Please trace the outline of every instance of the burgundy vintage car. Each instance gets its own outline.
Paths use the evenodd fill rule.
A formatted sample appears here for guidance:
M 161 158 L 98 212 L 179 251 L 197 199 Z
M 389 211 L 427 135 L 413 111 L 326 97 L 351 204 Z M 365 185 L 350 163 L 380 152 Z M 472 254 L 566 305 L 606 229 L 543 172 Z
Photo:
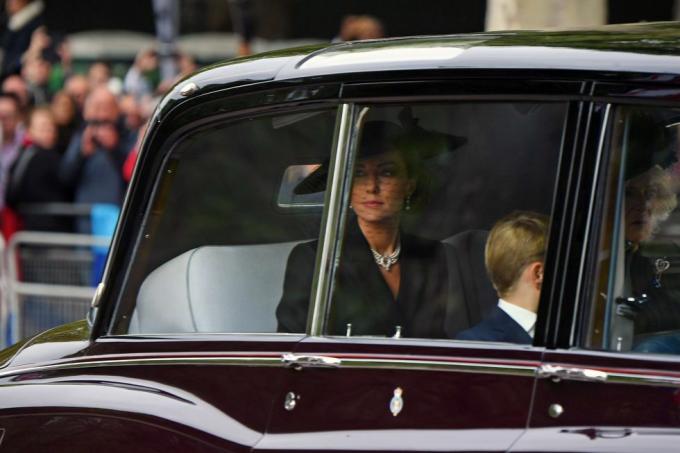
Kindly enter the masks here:
M 178 84 L 159 105 L 143 145 L 103 277 L 87 320 L 47 331 L 0 352 L 0 448 L 4 451 L 178 451 L 425 451 L 680 452 L 680 216 L 676 199 L 680 186 L 680 24 L 648 24 L 572 32 L 513 32 L 375 40 L 287 50 L 230 61 L 203 70 Z M 487 321 L 501 306 L 485 265 L 485 243 L 497 220 L 519 211 L 548 218 L 538 309 L 523 333 L 528 341 L 461 337 L 461 333 Z M 388 254 L 369 250 L 369 214 L 393 203 L 390 224 L 399 245 Z M 394 152 L 395 142 L 411 156 L 389 163 L 374 157 Z M 376 197 L 357 203 L 360 186 Z

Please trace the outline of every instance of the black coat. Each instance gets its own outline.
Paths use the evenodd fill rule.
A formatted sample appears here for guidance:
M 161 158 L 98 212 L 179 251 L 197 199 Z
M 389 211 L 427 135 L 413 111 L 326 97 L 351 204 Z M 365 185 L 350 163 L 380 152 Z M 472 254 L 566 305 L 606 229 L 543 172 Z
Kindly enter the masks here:
M 45 24 L 45 18 L 43 14 L 39 13 L 24 24 L 21 28 L 14 30 L 6 29 L 2 37 L 2 46 L 4 53 L 0 70 L 0 75 L 3 79 L 9 75 L 21 73 L 22 64 L 22 57 L 30 45 L 31 38 L 34 31 Z
M 658 257 L 646 254 L 644 250 L 640 249 L 633 252 L 629 252 L 631 288 L 635 297 L 647 296 L 647 300 L 634 317 L 634 330 L 636 335 L 680 329 L 680 282 L 674 272 L 680 264 L 672 257 L 660 257 L 670 262 L 670 269 L 662 273 L 660 279 L 660 284 L 656 284 L 656 277 L 655 262 Z
M 461 340 L 484 341 L 495 341 L 522 344 L 532 344 L 532 337 L 511 317 L 503 310 L 497 306 L 490 315 L 477 325 L 458 334 L 456 338 Z
M 346 335 L 347 324 L 352 323 L 352 335 L 393 336 L 397 326 L 401 326 L 401 337 L 436 338 L 445 338 L 444 323 L 448 286 L 445 251 L 442 243 L 402 234 L 401 239 L 400 271 L 401 275 L 399 294 L 395 300 L 372 255 L 368 244 L 355 221 L 350 220 L 335 283 L 329 316 L 327 333 L 331 335 Z M 314 241 L 295 246 L 289 257 L 286 272 L 282 299 L 277 308 L 278 330 L 282 332 L 304 332 L 307 320 L 312 278 L 318 242 Z
M 57 173 L 61 157 L 55 149 L 45 149 L 32 145 L 22 150 L 11 168 L 6 194 L 6 200 L 8 205 L 18 210 L 21 217 L 23 230 L 40 231 L 55 231 L 68 232 L 72 231 L 72 224 L 71 219 L 65 216 L 42 214 L 23 214 L 21 209 L 35 203 L 71 202 L 70 192 L 60 183 Z

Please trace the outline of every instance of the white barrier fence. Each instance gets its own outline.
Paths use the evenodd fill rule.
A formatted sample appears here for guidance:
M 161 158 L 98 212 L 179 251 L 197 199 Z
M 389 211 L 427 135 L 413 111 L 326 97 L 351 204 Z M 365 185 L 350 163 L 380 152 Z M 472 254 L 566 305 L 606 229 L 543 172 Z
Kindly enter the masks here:
M 5 347 L 21 339 L 57 325 L 85 318 L 99 278 L 99 273 L 111 238 L 66 233 L 19 232 L 12 236 L 8 244 L 0 239 L 0 252 L 3 258 L 0 264 L 0 284 L 1 346 Z

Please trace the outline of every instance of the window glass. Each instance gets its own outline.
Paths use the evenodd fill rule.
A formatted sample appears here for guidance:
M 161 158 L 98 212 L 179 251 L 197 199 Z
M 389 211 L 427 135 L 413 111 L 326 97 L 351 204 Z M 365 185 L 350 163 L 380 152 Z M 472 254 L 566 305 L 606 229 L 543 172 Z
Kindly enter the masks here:
M 295 187 L 305 176 L 329 159 L 335 124 L 335 110 L 251 118 L 217 124 L 197 130 L 178 142 L 164 168 L 145 223 L 145 229 L 123 297 L 125 305 L 133 307 L 123 328 L 130 333 L 232 332 L 277 332 L 275 309 L 281 298 L 287 259 L 295 245 L 318 239 L 323 203 L 322 198 L 298 196 Z M 314 269 L 307 269 L 310 279 Z
M 677 211 L 677 193 L 680 186 L 678 159 L 678 134 L 680 123 L 680 109 L 643 107 L 622 107 L 616 112 L 611 140 L 611 157 L 605 189 L 604 215 L 599 241 L 595 287 L 593 302 L 588 309 L 585 343 L 588 347 L 619 351 L 680 354 L 680 218 Z
M 336 268 L 332 297 L 326 321 L 326 334 L 336 336 L 451 338 L 478 341 L 531 343 L 543 272 L 543 262 L 566 109 L 565 103 L 459 103 L 453 104 L 361 105 L 356 120 L 358 131 L 342 246 Z M 283 297 L 276 313 L 282 331 L 297 331 L 304 325 L 306 296 L 317 244 L 313 241 L 297 245 L 291 253 Z M 312 194 L 326 190 L 323 181 L 326 170 L 323 165 L 299 184 L 303 192 Z M 489 255 L 489 273 L 485 264 L 485 247 L 491 228 L 493 248 Z M 488 274 L 503 297 L 501 304 Z
M 283 174 L 283 178 L 280 186 L 278 198 L 278 205 L 285 208 L 298 207 L 302 207 L 317 208 L 323 206 L 323 192 L 309 194 L 303 193 L 297 193 L 296 187 L 311 174 L 320 167 L 320 164 L 306 164 L 301 165 L 290 165 Z

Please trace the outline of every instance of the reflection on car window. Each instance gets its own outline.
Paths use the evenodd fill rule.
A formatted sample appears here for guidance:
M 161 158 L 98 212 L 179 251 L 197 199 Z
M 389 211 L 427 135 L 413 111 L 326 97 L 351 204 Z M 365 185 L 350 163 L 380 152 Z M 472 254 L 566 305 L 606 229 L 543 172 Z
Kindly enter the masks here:
M 301 114 L 257 118 L 218 124 L 196 131 L 183 139 L 174 149 L 158 184 L 157 194 L 146 220 L 147 230 L 136 257 L 124 297 L 132 308 L 120 330 L 130 333 L 235 332 L 276 332 L 275 309 L 281 297 L 286 262 L 291 250 L 298 244 L 318 238 L 323 200 L 297 197 L 293 192 L 291 178 L 299 180 L 328 159 L 331 150 L 336 111 L 314 111 Z
M 320 164 L 303 164 L 301 165 L 291 165 L 284 172 L 279 191 L 277 203 L 279 207 L 286 208 L 301 207 L 318 208 L 323 206 L 323 193 L 319 192 L 318 193 L 306 194 L 296 193 L 295 189 L 298 185 L 302 181 L 320 167 Z
M 499 306 L 499 298 L 488 277 L 484 262 L 484 250 L 489 229 L 500 219 L 515 211 L 523 211 L 542 219 L 547 231 L 566 104 L 502 103 L 459 103 L 450 105 L 367 106 L 357 124 L 360 129 L 341 256 L 335 272 L 334 289 L 326 326 L 328 335 L 436 338 L 455 338 L 460 332 L 494 316 Z M 297 331 L 304 325 L 309 280 L 306 276 L 314 261 L 316 241 L 295 246 L 289 260 L 284 294 L 277 310 L 279 331 Z M 322 167 L 300 183 L 301 190 L 311 193 L 325 190 L 318 177 L 325 173 Z M 530 342 L 530 333 L 518 340 L 508 337 L 460 337 L 471 340 Z M 531 266 L 535 260 L 518 265 L 521 271 Z
M 612 142 L 614 152 L 610 172 L 606 224 L 602 232 L 599 259 L 599 289 L 590 313 L 589 346 L 619 351 L 680 354 L 680 249 L 677 206 L 677 192 L 680 182 L 677 162 L 679 109 L 639 108 L 621 108 L 617 114 Z

